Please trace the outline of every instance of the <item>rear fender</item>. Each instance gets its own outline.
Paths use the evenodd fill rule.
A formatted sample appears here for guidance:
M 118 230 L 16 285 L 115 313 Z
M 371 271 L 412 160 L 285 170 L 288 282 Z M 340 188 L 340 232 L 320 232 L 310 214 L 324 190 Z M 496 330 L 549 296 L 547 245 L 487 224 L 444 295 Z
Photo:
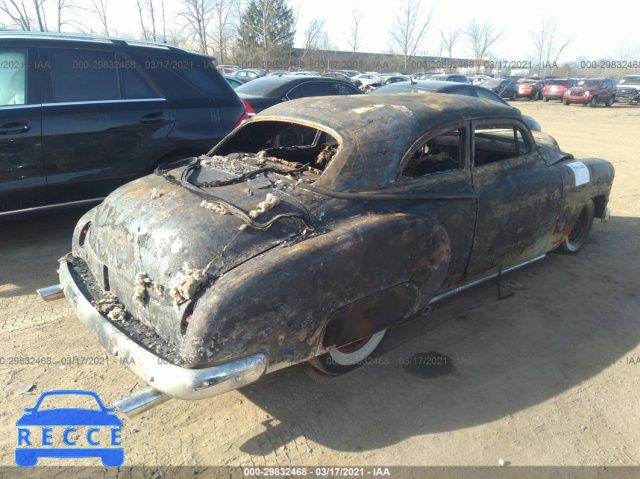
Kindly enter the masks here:
M 266 354 L 271 364 L 289 360 L 296 362 L 312 357 L 321 345 L 327 327 L 329 332 L 328 341 L 335 344 L 365 336 L 403 320 L 428 303 L 440 287 L 446 276 L 451 254 L 448 235 L 442 226 L 433 220 L 398 213 L 379 215 L 365 215 L 334 224 L 328 231 L 292 245 L 273 249 L 258 256 L 221 277 L 199 301 L 186 332 L 184 355 L 201 364 L 232 359 L 255 351 Z M 398 305 L 385 304 L 398 299 Z

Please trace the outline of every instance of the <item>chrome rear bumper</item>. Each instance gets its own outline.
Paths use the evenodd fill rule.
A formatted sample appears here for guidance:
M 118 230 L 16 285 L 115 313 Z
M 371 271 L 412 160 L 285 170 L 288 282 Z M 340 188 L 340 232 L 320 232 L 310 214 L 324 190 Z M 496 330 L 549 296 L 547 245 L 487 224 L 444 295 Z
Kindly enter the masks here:
M 267 357 L 260 353 L 211 367 L 200 369 L 188 369 L 170 363 L 139 345 L 127 336 L 97 311 L 84 296 L 75 282 L 66 261 L 60 263 L 60 279 L 64 294 L 78 317 L 102 346 L 115 356 L 119 357 L 120 362 L 151 387 L 120 400 L 116 404 L 126 415 L 136 415 L 164 402 L 163 395 L 186 400 L 198 400 L 218 395 L 247 385 L 260 379 L 267 370 Z

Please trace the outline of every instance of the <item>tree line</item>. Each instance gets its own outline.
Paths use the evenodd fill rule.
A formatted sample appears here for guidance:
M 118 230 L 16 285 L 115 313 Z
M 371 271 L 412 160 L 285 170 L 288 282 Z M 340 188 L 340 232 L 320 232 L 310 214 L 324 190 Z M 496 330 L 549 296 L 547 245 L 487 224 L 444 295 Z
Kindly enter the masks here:
M 327 34 L 325 18 L 315 18 L 302 28 L 304 39 L 303 47 L 294 51 L 294 39 L 298 28 L 298 13 L 284 0 L 180 0 L 178 13 L 167 19 L 167 0 L 135 0 L 135 12 L 140 28 L 132 37 L 175 44 L 217 57 L 219 64 L 232 63 L 257 67 L 316 64 L 330 61 L 331 52 L 338 50 Z M 392 55 L 397 59 L 388 68 L 405 72 L 419 71 L 412 59 L 425 56 L 445 58 L 452 64 L 453 52 L 464 49 L 465 55 L 477 65 L 482 65 L 485 59 L 499 58 L 493 50 L 506 31 L 494 25 L 491 20 L 480 21 L 472 20 L 455 28 L 433 32 L 438 39 L 438 46 L 429 52 L 425 47 L 426 39 L 434 24 L 434 11 L 425 9 L 422 0 L 401 0 L 396 8 L 395 17 L 389 24 L 386 56 Z M 132 36 L 130 32 L 120 32 L 113 23 L 113 4 L 108 0 L 0 0 L 0 27 L 28 31 L 80 33 L 111 36 Z M 574 36 L 562 34 L 556 19 L 544 15 L 541 23 L 532 29 L 527 58 L 533 60 L 538 67 L 532 74 L 553 74 L 558 67 L 558 59 L 574 40 Z M 349 29 L 340 41 L 348 46 L 355 65 L 362 57 L 362 26 L 366 19 L 366 11 L 355 10 L 351 13 Z M 640 49 L 627 46 L 624 55 L 638 55 Z M 552 65 L 551 70 L 539 66 Z M 84 21 L 90 16 L 94 22 Z

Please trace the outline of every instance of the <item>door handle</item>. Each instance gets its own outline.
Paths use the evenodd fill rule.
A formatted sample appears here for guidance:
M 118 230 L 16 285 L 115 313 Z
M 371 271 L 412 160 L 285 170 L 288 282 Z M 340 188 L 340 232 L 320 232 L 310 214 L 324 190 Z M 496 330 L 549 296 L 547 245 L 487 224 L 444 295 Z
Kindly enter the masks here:
M 157 124 L 165 122 L 166 118 L 164 112 L 155 112 L 142 116 L 138 121 L 142 124 Z
M 6 135 L 7 134 L 18 134 L 25 133 L 30 130 L 30 123 L 27 119 L 27 121 L 20 121 L 8 123 L 0 126 L 0 134 Z

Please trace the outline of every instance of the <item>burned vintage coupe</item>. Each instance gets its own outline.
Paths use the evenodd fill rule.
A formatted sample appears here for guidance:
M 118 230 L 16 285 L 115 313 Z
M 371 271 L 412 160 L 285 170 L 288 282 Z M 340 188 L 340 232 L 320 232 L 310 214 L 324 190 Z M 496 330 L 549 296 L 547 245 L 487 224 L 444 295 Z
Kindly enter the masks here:
M 436 301 L 483 280 L 539 258 L 557 248 L 572 254 L 581 248 L 595 216 L 604 219 L 615 170 L 605 159 L 573 160 L 550 136 L 529 130 L 518 111 L 495 102 L 452 95 L 427 94 L 418 104 L 410 94 L 310 98 L 282 103 L 253 118 L 224 139 L 206 156 L 187 159 L 123 186 L 81 219 L 73 236 L 72 253 L 61 260 L 61 287 L 77 314 L 99 342 L 150 386 L 115 404 L 127 414 L 139 413 L 169 398 L 200 399 L 244 386 L 269 372 L 307 360 L 328 374 L 348 371 L 373 352 L 386 330 L 420 312 Z

